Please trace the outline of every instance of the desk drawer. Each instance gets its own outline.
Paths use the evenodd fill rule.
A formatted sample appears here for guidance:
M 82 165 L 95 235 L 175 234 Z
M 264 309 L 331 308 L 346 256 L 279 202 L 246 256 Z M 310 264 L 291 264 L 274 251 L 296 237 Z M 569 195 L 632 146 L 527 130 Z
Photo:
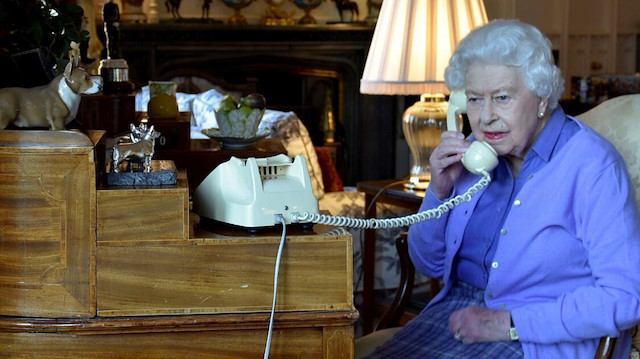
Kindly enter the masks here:
M 188 209 L 189 193 L 186 173 L 178 172 L 178 185 L 154 188 L 111 187 L 97 190 L 97 239 L 99 243 L 128 241 L 187 240 L 189 236 L 189 220 Z
M 274 267 L 280 238 L 272 236 L 258 237 L 229 237 L 219 236 L 215 238 L 191 239 L 187 241 L 162 241 L 156 242 L 140 241 L 99 243 L 97 253 L 97 308 L 99 316 L 122 316 L 243 312 L 270 312 L 272 302 Z M 352 262 L 352 242 L 349 234 L 337 235 L 310 235 L 288 236 L 283 255 L 280 269 L 277 307 L 279 311 L 324 310 L 349 309 L 353 307 Z

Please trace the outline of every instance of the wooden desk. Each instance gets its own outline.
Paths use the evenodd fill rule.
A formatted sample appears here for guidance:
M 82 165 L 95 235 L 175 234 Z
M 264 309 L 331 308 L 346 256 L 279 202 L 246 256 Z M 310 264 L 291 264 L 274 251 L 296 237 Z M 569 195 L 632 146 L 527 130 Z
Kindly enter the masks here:
M 0 207 L 4 208 L 0 230 L 0 330 L 0 358 L 260 358 L 264 353 L 272 301 L 275 260 L 280 240 L 280 229 L 258 234 L 224 228 L 196 228 L 191 236 L 186 173 L 181 171 L 176 186 L 137 188 L 104 188 L 96 185 L 93 146 L 99 141 L 74 131 L 0 131 L 0 193 Z M 271 357 L 332 358 L 353 358 L 354 322 L 359 318 L 353 302 L 352 238 L 345 230 L 316 226 L 311 230 L 289 228 L 281 264 Z M 15 163 L 30 164 L 20 168 Z
M 400 180 L 378 180 L 360 182 L 356 185 L 358 190 L 365 193 L 365 210 L 370 208 L 369 212 L 364 214 L 366 218 L 376 218 L 376 206 L 371 204 L 377 194 L 376 202 L 388 203 L 394 205 L 410 209 L 417 212 L 424 196 L 424 192 L 415 192 L 405 189 Z M 364 243 L 362 264 L 363 272 L 363 301 L 361 311 L 363 330 L 363 334 L 367 334 L 373 332 L 373 321 L 375 314 L 374 289 L 375 269 L 375 257 L 376 239 L 375 230 L 365 230 L 364 235 Z
M 73 318 L 45 318 L 1 317 L 0 322 L 0 357 L 65 358 L 261 358 L 264 352 L 273 290 L 273 273 L 279 238 L 276 232 L 260 235 L 240 234 L 230 237 L 211 232 L 197 231 L 196 237 L 187 240 L 155 241 L 148 239 L 99 242 L 97 250 L 97 315 L 93 317 Z M 359 318 L 352 302 L 351 236 L 346 233 L 328 233 L 317 229 L 311 232 L 301 232 L 288 235 L 280 270 L 278 296 L 270 358 L 353 358 L 353 324 Z

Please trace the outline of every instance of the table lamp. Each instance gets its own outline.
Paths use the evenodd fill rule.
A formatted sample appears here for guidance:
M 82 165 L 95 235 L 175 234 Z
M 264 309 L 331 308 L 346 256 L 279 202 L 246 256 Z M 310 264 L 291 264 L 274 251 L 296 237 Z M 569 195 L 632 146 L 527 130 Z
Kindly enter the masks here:
M 364 94 L 393 95 L 421 95 L 420 100 L 406 110 L 403 116 L 402 126 L 404 135 L 412 154 L 413 163 L 410 172 L 407 187 L 415 189 L 426 189 L 430 178 L 429 156 L 439 142 L 441 133 L 446 126 L 447 104 L 444 93 L 448 91 L 444 81 L 444 71 L 451 55 L 460 40 L 474 28 L 488 22 L 483 0 L 384 0 L 381 8 L 368 54 L 359 91 Z

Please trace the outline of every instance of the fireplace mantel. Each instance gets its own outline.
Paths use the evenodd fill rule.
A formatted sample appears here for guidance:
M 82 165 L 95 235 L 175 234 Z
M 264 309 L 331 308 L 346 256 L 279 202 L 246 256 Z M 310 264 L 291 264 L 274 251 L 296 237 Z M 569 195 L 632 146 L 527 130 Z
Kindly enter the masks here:
M 393 146 L 380 146 L 392 143 L 395 129 L 392 97 L 360 95 L 359 84 L 374 28 L 372 26 L 347 24 L 280 27 L 248 26 L 237 27 L 217 24 L 130 24 L 121 26 L 121 53 L 128 63 L 130 79 L 140 87 L 150 80 L 167 80 L 175 76 L 198 76 L 221 79 L 231 83 L 256 81 L 256 90 L 266 96 L 268 107 L 285 111 L 295 111 L 305 123 L 317 144 L 323 140 L 320 126 L 323 119 L 323 111 L 331 111 L 338 124 L 335 140 L 342 143 L 345 157 L 344 180 L 348 185 L 364 179 L 377 179 L 393 177 L 394 163 Z

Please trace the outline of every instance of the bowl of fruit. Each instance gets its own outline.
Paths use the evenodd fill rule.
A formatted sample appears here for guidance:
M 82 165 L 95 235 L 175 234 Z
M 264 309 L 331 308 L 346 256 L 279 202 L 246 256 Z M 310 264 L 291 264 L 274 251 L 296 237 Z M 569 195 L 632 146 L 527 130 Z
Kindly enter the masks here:
M 235 97 L 227 94 L 220 102 L 218 108 L 214 110 L 218 127 L 217 129 L 209 129 L 201 130 L 204 134 L 221 142 L 223 147 L 232 149 L 249 148 L 254 146 L 257 141 L 269 135 L 269 130 L 258 131 L 260 122 L 264 114 L 266 106 L 266 100 L 261 94 L 253 93 L 237 101 Z

